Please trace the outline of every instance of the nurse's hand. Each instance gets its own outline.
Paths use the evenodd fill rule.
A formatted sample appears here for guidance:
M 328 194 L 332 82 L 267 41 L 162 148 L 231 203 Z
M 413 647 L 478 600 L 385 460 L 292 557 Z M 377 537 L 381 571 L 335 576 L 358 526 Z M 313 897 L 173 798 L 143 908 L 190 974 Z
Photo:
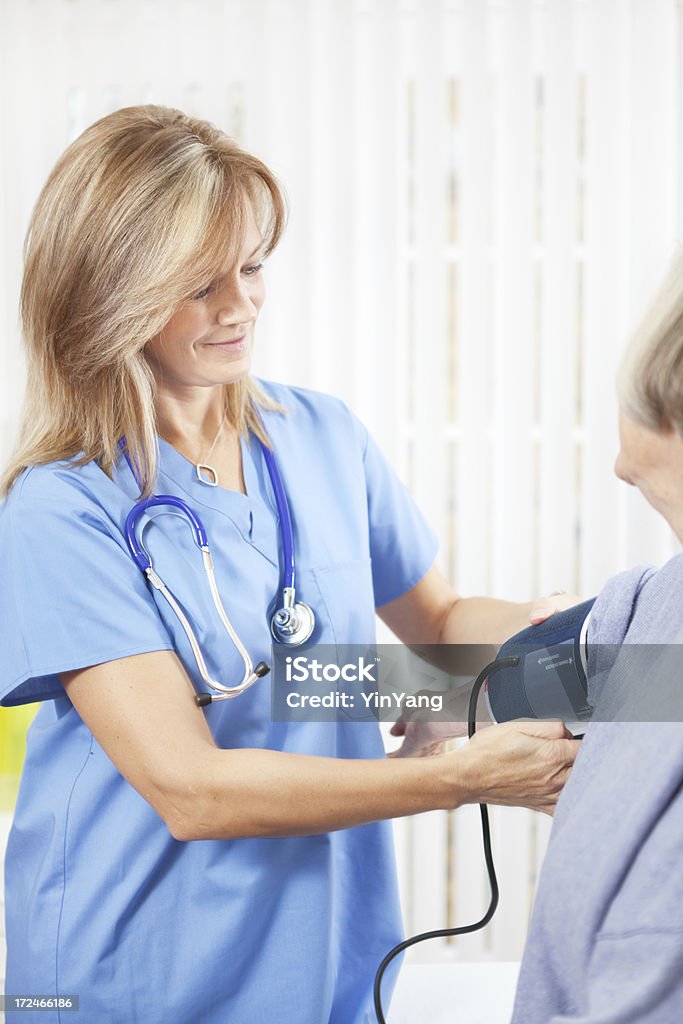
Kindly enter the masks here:
M 445 751 L 447 742 L 467 735 L 467 722 L 429 722 L 412 720 L 406 721 L 402 718 L 394 723 L 390 731 L 391 736 L 403 736 L 403 741 L 400 747 L 388 753 L 388 757 L 426 757 L 442 755 Z
M 561 721 L 520 720 L 491 727 L 482 733 L 476 733 L 467 746 L 444 756 L 444 762 L 452 759 L 460 784 L 466 792 L 465 802 L 521 806 L 552 814 L 562 789 L 567 780 L 581 743 L 574 739 Z
M 458 689 L 444 694 L 443 713 L 445 720 L 434 720 L 434 711 L 419 709 L 409 714 L 402 715 L 391 727 L 390 735 L 404 738 L 401 746 L 389 753 L 388 757 L 426 757 L 444 754 L 448 740 L 466 737 L 468 731 L 467 720 L 470 694 L 473 682 Z M 477 729 L 492 725 L 489 718 L 477 722 Z
M 563 611 L 580 603 L 583 599 L 575 595 L 564 592 L 557 592 L 550 595 L 537 598 L 534 602 L 529 614 L 529 620 L 531 624 L 540 624 L 558 612 Z

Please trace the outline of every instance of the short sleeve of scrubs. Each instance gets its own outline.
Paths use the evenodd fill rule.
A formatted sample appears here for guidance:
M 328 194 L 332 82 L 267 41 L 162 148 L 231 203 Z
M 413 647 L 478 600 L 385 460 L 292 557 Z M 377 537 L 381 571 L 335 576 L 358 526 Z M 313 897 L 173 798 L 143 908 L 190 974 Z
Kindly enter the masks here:
M 160 618 L 144 578 L 128 554 L 120 527 L 98 504 L 90 481 L 76 469 L 46 467 L 31 470 L 19 480 L 0 509 L 0 578 L 2 582 L 0 617 L 0 648 L 3 652 L 0 673 L 0 702 L 5 706 L 65 696 L 57 674 L 136 654 L 172 648 L 171 640 Z M 99 474 L 107 485 L 112 484 L 99 469 L 90 466 L 90 472 Z
M 417 584 L 433 564 L 438 550 L 438 541 L 436 535 L 427 522 L 409 492 L 365 428 L 356 420 L 358 430 L 363 431 L 365 448 L 363 456 L 367 490 L 374 597 L 378 607 L 400 596 Z

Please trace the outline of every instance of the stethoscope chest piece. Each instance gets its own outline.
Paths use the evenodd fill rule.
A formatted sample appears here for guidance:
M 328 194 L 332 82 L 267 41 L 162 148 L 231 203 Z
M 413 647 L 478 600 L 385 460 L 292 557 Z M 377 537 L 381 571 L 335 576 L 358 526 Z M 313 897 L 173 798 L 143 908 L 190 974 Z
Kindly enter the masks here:
M 312 634 L 315 626 L 315 617 L 311 608 L 304 603 L 295 601 L 295 593 L 293 588 L 285 588 L 283 592 L 284 605 L 275 612 L 271 619 L 271 633 L 274 639 L 279 643 L 292 646 L 297 646 L 306 642 Z

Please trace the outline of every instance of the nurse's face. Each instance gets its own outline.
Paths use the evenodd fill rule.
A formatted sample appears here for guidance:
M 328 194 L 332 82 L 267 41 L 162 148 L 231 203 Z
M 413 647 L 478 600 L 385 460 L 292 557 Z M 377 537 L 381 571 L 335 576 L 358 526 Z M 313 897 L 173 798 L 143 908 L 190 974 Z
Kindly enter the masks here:
M 664 516 L 679 540 L 683 541 L 683 440 L 676 430 L 653 431 L 620 414 L 619 425 L 620 449 L 615 466 L 616 475 L 626 482 L 637 487 L 649 503 Z
M 161 333 L 147 344 L 145 352 L 159 388 L 171 390 L 229 384 L 245 376 L 250 370 L 253 342 L 254 326 L 265 297 L 261 258 L 262 238 L 251 212 L 247 229 L 236 264 L 187 300 L 168 322 Z

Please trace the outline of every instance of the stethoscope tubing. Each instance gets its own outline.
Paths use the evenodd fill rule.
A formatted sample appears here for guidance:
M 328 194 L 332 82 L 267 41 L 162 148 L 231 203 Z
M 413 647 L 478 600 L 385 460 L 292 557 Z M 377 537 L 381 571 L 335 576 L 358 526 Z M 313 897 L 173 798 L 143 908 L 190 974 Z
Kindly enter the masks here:
M 127 515 L 124 526 L 124 533 L 131 556 L 148 581 L 165 599 L 177 617 L 189 642 L 200 674 L 205 683 L 217 695 L 199 694 L 195 697 L 198 706 L 205 706 L 215 699 L 230 699 L 239 695 L 270 670 L 268 664 L 262 661 L 255 666 L 232 624 L 223 605 L 217 585 L 206 530 L 198 514 L 184 499 L 174 495 L 163 494 L 141 499 L 134 504 Z M 138 533 L 140 521 L 152 508 L 170 507 L 185 520 L 191 528 L 194 540 L 201 553 L 214 604 L 222 623 L 244 663 L 244 677 L 237 686 L 229 687 L 211 678 L 194 630 L 179 601 L 156 571 Z M 315 617 L 309 606 L 296 602 L 294 586 L 295 568 L 293 525 L 283 480 L 273 451 L 259 438 L 276 505 L 283 553 L 283 606 L 271 617 L 271 634 L 277 642 L 298 646 L 309 638 L 315 625 Z M 141 483 L 130 455 L 125 437 L 121 437 L 118 445 L 139 488 Z
M 200 549 L 208 546 L 207 533 L 200 518 L 187 502 L 178 497 L 170 495 L 155 495 L 139 501 L 133 506 L 126 519 L 126 539 L 136 562 L 144 572 L 150 563 L 149 557 L 137 540 L 135 528 L 140 517 L 150 508 L 163 505 L 176 507 L 189 521 L 193 529 L 196 544 Z M 262 440 L 258 439 L 267 468 L 275 501 L 279 521 L 283 553 L 283 572 L 284 576 L 283 589 L 294 588 L 295 567 L 293 526 L 284 484 L 274 452 Z M 119 448 L 123 453 L 136 483 L 140 487 L 141 483 L 128 451 L 125 437 L 119 441 Z
M 192 529 L 195 542 L 199 549 L 208 551 L 208 540 L 206 531 L 200 519 L 188 503 L 179 497 L 171 495 L 155 495 L 139 501 L 132 507 L 127 516 L 124 529 L 127 543 L 132 556 L 139 568 L 145 572 L 152 567 L 151 559 L 138 539 L 137 534 L 137 527 L 141 518 L 151 508 L 169 506 L 178 510 L 187 520 Z
M 266 463 L 279 517 L 283 552 L 283 571 L 284 577 L 283 590 L 294 589 L 295 583 L 295 567 L 293 529 L 289 506 L 281 474 L 273 450 L 260 441 L 262 454 Z

